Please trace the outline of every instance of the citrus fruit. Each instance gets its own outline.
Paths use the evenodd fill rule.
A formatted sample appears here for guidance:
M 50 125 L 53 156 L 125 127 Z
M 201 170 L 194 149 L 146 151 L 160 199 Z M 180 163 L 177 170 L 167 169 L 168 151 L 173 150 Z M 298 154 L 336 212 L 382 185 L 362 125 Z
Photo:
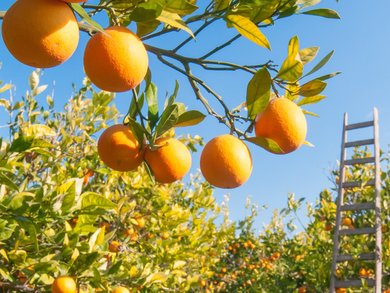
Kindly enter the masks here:
M 181 142 L 174 138 L 163 137 L 156 140 L 155 144 L 159 147 L 154 148 L 150 147 L 146 148 L 145 153 L 145 160 L 149 166 L 156 180 L 161 183 L 170 183 L 182 179 L 190 169 L 192 160 L 190 152 L 186 146 Z
M 255 121 L 255 129 L 256 137 L 262 137 L 274 140 L 280 147 L 284 154 L 292 152 L 301 146 L 305 141 L 307 130 L 307 125 L 305 116 L 300 107 L 290 100 L 286 98 L 276 98 L 271 100 L 264 111 L 258 114 Z
M 225 188 L 235 188 L 246 182 L 250 175 L 252 170 L 252 160 L 250 152 L 247 146 L 239 139 L 229 134 L 225 134 L 214 138 L 206 144 L 201 154 L 200 163 L 200 167 L 203 175 L 208 182 L 216 187 Z
M 56 278 L 52 284 L 52 293 L 76 293 L 77 291 L 77 287 L 75 282 L 72 277 L 66 276 L 61 276 L 57 278 Z
M 79 37 L 79 30 L 77 21 L 70 7 L 65 3 L 60 1 L 46 0 L 18 0 L 9 8 L 4 17 L 2 27 L 2 33 L 5 44 L 12 55 L 21 62 L 27 65 L 39 68 L 46 68 L 55 66 L 61 64 L 69 58 L 77 48 Z
M 109 167 L 118 171 L 131 171 L 138 167 L 142 162 L 143 158 L 142 151 L 138 142 L 129 127 L 121 124 L 117 124 L 108 128 L 103 132 L 98 141 L 98 153 L 101 160 Z
M 146 74 L 148 67 L 148 58 L 146 50 L 141 40 L 126 27 L 116 26 L 108 27 L 104 32 L 97 32 L 88 42 L 84 54 L 84 66 L 87 75 L 96 86 L 104 90 L 112 92 L 121 92 L 133 89 L 140 84 Z
M 117 241 L 113 241 L 109 243 L 109 251 L 112 252 L 116 253 L 120 251 L 121 243 Z
M 121 287 L 117 287 L 111 292 L 114 293 L 130 293 L 130 292 L 127 288 L 123 287 L 119 286 Z

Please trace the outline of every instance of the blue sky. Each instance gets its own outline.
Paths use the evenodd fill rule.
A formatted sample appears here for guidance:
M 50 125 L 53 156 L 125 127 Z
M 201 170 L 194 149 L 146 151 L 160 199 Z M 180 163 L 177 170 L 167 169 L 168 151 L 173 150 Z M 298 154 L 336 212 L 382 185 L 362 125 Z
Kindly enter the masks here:
M 261 212 L 257 221 L 258 225 L 268 221 L 273 209 L 286 207 L 287 193 L 295 192 L 296 197 L 305 197 L 313 203 L 321 190 L 332 185 L 328 179 L 329 171 L 335 167 L 340 154 L 340 147 L 343 113 L 348 111 L 351 122 L 359 122 L 371 119 L 374 105 L 379 109 L 380 139 L 382 149 L 388 150 L 390 139 L 390 104 L 388 94 L 388 86 L 390 78 L 390 23 L 387 12 L 390 11 L 390 0 L 365 1 L 361 0 L 335 2 L 325 0 L 318 6 L 336 9 L 341 16 L 342 20 L 332 20 L 310 16 L 300 15 L 277 21 L 275 26 L 263 30 L 272 45 L 272 51 L 261 48 L 243 38 L 213 58 L 244 64 L 260 64 L 272 59 L 277 64 L 281 64 L 286 55 L 288 40 L 298 34 L 301 47 L 320 46 L 318 60 L 332 50 L 336 50 L 334 56 L 324 69 L 319 72 L 317 76 L 339 70 L 342 74 L 330 80 L 325 92 L 328 98 L 315 105 L 305 107 L 310 111 L 316 112 L 321 118 L 308 117 L 308 134 L 306 139 L 316 146 L 312 148 L 304 146 L 294 153 L 278 156 L 269 153 L 258 147 L 250 146 L 253 159 L 253 172 L 251 178 L 242 187 L 232 190 L 215 189 L 215 195 L 220 202 L 225 194 L 229 194 L 231 216 L 233 220 L 242 218 L 246 214 L 245 207 L 246 196 L 251 196 L 253 202 L 259 205 L 267 205 L 269 210 Z M 58 67 L 45 70 L 42 82 L 51 85 L 50 90 L 54 89 L 56 106 L 62 106 L 72 93 L 72 82 L 79 86 L 83 78 L 82 54 L 89 35 L 81 32 L 81 39 L 76 53 L 65 63 Z M 242 73 L 226 73 L 195 70 L 198 75 L 209 83 L 230 105 L 235 106 L 243 101 L 250 75 Z M 154 57 L 149 53 L 153 80 L 158 86 L 162 102 L 167 91 L 172 91 L 176 78 L 180 83 L 180 90 L 178 100 L 187 104 L 189 109 L 199 109 L 204 111 L 184 78 L 169 68 L 160 65 Z M 22 95 L 27 88 L 27 78 L 33 69 L 18 62 L 7 52 L 2 40 L 0 46 L 0 60 L 3 64 L 0 74 L 0 79 L 6 82 L 12 81 L 16 86 L 17 96 Z M 218 24 L 182 50 L 182 54 L 196 57 L 235 34 L 234 29 L 226 30 L 223 24 Z M 209 117 L 201 125 L 178 130 L 179 134 L 199 134 L 207 141 L 213 137 L 228 132 L 227 128 L 217 123 L 213 118 Z M 169 49 L 188 36 L 183 31 L 147 43 Z M 128 106 L 130 94 L 122 94 L 117 96 L 115 103 L 124 115 Z M 194 154 L 192 172 L 196 172 L 199 167 L 199 154 Z M 0 10 L 6 10 L 14 1 L 4 0 L 0 2 Z M 362 138 L 368 138 L 370 133 L 360 133 Z

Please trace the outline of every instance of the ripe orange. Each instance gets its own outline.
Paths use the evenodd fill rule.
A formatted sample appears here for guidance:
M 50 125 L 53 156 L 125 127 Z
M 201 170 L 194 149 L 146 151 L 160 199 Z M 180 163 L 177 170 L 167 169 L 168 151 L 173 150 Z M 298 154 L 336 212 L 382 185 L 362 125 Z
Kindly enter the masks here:
M 306 293 L 307 291 L 306 287 L 304 286 L 298 288 L 298 293 Z
M 344 288 L 336 288 L 336 293 L 345 293 L 348 291 Z
M 69 58 L 77 48 L 79 37 L 79 30 L 77 21 L 71 9 L 67 4 L 60 1 L 46 0 L 18 0 L 9 8 L 4 17 L 2 25 L 2 33 L 5 44 L 12 55 L 21 62 L 27 65 L 39 68 L 46 68 L 55 66 L 61 64 Z
M 214 138 L 206 144 L 202 152 L 200 160 L 200 167 L 203 175 L 208 182 L 216 187 L 225 188 L 235 188 L 246 182 L 250 175 L 252 170 L 252 160 L 250 152 L 247 146 L 239 139 L 231 135 L 225 134 Z
M 109 251 L 112 252 L 116 253 L 120 251 L 120 246 L 121 246 L 120 242 L 116 241 L 112 241 L 111 243 L 110 241 L 109 247 Z
M 114 293 L 130 293 L 130 292 L 127 288 L 120 286 L 121 287 L 117 287 L 111 292 Z
M 367 277 L 369 276 L 368 271 L 364 268 L 363 267 L 359 269 L 359 276 L 362 278 Z
M 344 218 L 342 220 L 342 225 L 349 226 L 353 225 L 352 224 L 352 219 L 348 217 Z
M 145 76 L 148 68 L 148 58 L 146 50 L 141 40 L 126 27 L 113 26 L 106 29 L 104 33 L 100 32 L 96 33 L 88 42 L 84 54 L 84 66 L 87 75 L 96 86 L 104 90 L 114 92 L 121 92 L 133 89 L 142 82 Z
M 300 107 L 290 100 L 286 98 L 276 98 L 271 100 L 265 110 L 256 117 L 255 128 L 256 137 L 263 137 L 271 139 L 275 141 L 283 151 L 284 154 L 292 152 L 301 146 L 305 140 L 307 131 L 307 125 L 305 116 Z
M 53 283 L 52 286 L 52 293 L 76 293 L 77 291 L 77 287 L 75 282 L 72 277 L 66 276 L 61 276 L 57 278 L 56 278 Z
M 153 149 L 150 147 L 146 148 L 145 153 L 145 159 L 151 170 L 156 180 L 161 183 L 170 183 L 182 179 L 190 169 L 192 160 L 190 152 L 184 144 L 175 138 L 170 138 L 164 137 L 156 140 L 155 144 L 160 147 Z
M 121 124 L 117 124 L 108 128 L 103 132 L 98 141 L 98 151 L 100 159 L 109 167 L 118 171 L 130 171 L 138 167 L 142 163 L 143 157 L 142 151 L 136 138 L 128 127 Z
M 333 227 L 331 223 L 327 223 L 325 226 L 325 231 L 330 231 L 334 228 Z
M 124 233 L 127 238 L 128 236 L 130 240 L 133 241 L 137 241 L 138 239 L 138 233 L 133 229 L 135 228 L 130 228 L 126 230 L 125 231 Z

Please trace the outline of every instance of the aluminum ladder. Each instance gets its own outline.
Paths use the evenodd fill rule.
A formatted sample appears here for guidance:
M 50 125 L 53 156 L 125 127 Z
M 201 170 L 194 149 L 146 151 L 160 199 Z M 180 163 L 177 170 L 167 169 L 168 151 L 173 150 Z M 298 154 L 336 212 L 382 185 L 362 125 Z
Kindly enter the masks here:
M 351 280 L 338 280 L 336 275 L 337 263 L 341 262 L 354 260 L 369 261 L 375 261 L 375 279 L 366 279 L 368 287 L 373 287 L 375 293 L 381 293 L 382 285 L 382 241 L 381 218 L 381 200 L 380 191 L 381 187 L 380 176 L 380 150 L 379 143 L 378 110 L 374 108 L 374 116 L 373 120 L 354 124 L 348 124 L 348 114 L 344 113 L 344 118 L 341 147 L 340 169 L 339 176 L 336 218 L 336 222 L 334 234 L 334 242 L 330 281 L 330 293 L 336 292 L 336 288 L 354 288 L 362 287 L 361 279 Z M 344 204 L 344 198 L 345 188 L 362 187 L 362 182 L 345 182 L 345 167 L 357 164 L 374 164 L 374 179 L 368 181 L 364 186 L 375 186 L 375 192 L 373 202 L 358 203 L 350 204 Z M 339 254 L 340 246 L 340 236 L 347 235 L 357 235 L 361 234 L 375 234 L 375 251 L 371 253 L 364 253 L 356 257 L 346 254 Z M 375 210 L 375 226 L 355 229 L 342 229 L 342 212 L 347 211 L 354 211 L 371 210 Z M 347 158 L 347 149 L 352 147 L 361 146 L 366 146 L 369 145 L 374 145 L 374 157 L 350 159 Z M 369 139 L 347 142 L 347 132 L 353 130 L 373 126 L 373 138 Z

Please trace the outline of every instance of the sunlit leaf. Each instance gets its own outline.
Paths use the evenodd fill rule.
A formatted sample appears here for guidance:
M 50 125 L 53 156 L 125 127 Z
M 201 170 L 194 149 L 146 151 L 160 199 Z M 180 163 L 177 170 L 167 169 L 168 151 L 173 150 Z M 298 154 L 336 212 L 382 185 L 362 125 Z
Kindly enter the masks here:
M 194 110 L 190 110 L 190 111 L 185 112 L 179 116 L 179 117 L 175 125 L 175 127 L 181 127 L 192 126 L 201 123 L 206 117 L 204 114 L 198 111 Z
M 277 143 L 273 140 L 268 138 L 260 137 L 251 137 L 246 140 L 257 145 L 261 147 L 270 152 L 278 154 L 283 154 L 284 152 Z
M 330 59 L 334 53 L 334 51 L 329 52 L 324 58 L 320 60 L 318 64 L 314 66 L 312 70 L 310 70 L 306 75 L 305 73 L 304 77 L 314 73 L 316 72 L 324 66 Z
M 267 38 L 266 37 L 254 23 L 248 18 L 241 15 L 235 14 L 229 14 L 226 18 L 229 23 L 232 24 L 235 29 L 243 36 L 260 46 L 266 48 L 270 50 L 271 49 L 270 44 Z
M 315 96 L 305 97 L 300 100 L 300 101 L 296 104 L 300 106 L 304 105 L 313 104 L 318 102 L 327 97 L 322 95 L 321 95 L 317 95 Z
M 248 84 L 247 88 L 246 101 L 246 105 L 248 109 L 248 116 L 252 119 L 254 119 L 258 113 L 262 112 L 266 107 L 270 99 L 270 91 L 272 80 L 269 72 L 266 67 L 264 67 L 257 71 Z
M 308 47 L 310 48 L 305 48 L 300 50 L 299 52 L 300 58 L 302 62 L 304 65 L 308 63 L 313 60 L 316 56 L 319 50 L 319 47 Z
M 326 88 L 327 84 L 326 82 L 316 79 L 315 79 L 306 83 L 300 87 L 299 94 L 303 96 L 308 97 L 317 95 L 323 91 Z
M 172 27 L 180 29 L 185 31 L 189 34 L 194 38 L 196 38 L 191 30 L 181 18 L 178 13 L 173 13 L 163 10 L 161 14 L 157 17 L 157 21 L 158 20 L 165 23 L 166 24 L 170 25 Z
M 318 8 L 320 9 L 315 9 L 303 12 L 303 14 L 319 16 L 327 18 L 338 19 L 340 19 L 340 15 L 335 11 L 330 9 L 322 8 Z

